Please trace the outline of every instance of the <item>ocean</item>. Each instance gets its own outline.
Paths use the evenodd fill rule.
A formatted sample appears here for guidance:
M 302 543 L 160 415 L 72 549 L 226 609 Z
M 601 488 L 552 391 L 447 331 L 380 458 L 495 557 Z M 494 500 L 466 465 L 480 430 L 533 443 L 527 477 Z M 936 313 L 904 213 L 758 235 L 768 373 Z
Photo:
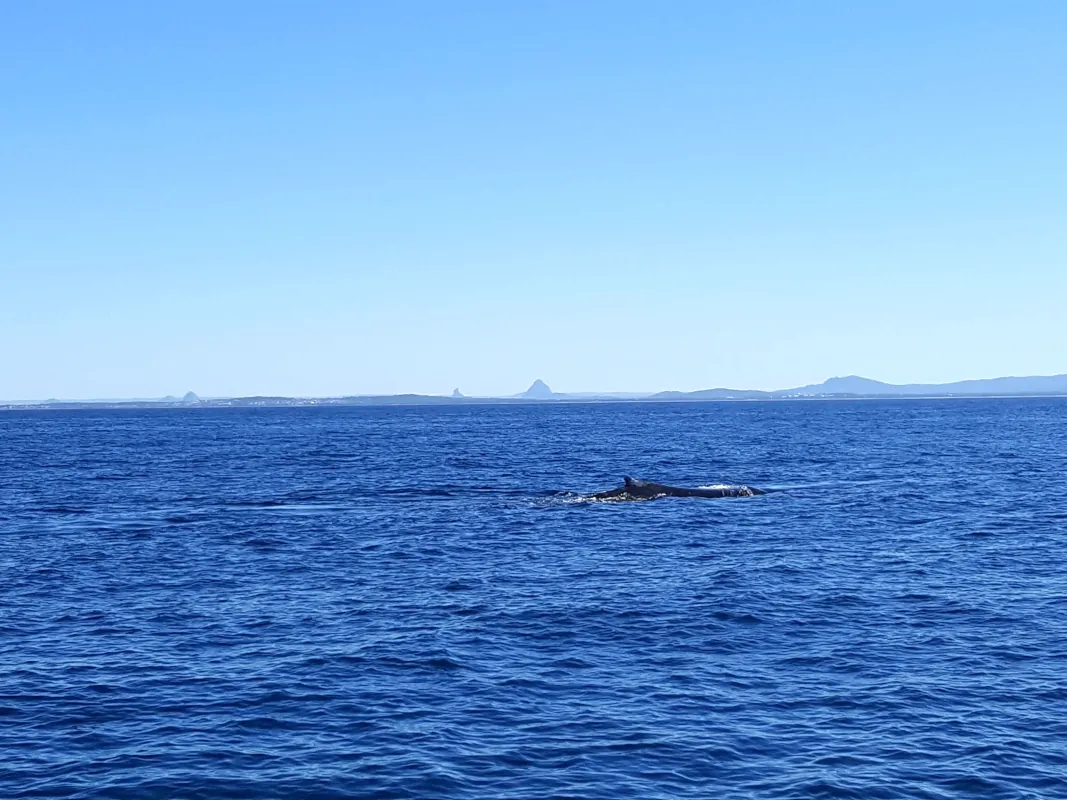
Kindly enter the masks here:
M 1067 796 L 1067 399 L 934 400 L 50 411 L 0 412 L 0 798 L 187 798 L 1053 798 Z M 759 497 L 591 504 L 581 496 L 621 485 L 623 474 L 678 485 L 740 483 L 777 490 Z

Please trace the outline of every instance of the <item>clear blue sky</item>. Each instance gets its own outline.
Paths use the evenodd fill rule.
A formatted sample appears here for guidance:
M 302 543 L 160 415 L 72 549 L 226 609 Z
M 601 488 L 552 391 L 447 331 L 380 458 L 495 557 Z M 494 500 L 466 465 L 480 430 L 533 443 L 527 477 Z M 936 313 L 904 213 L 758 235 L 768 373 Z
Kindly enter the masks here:
M 541 376 L 558 391 L 788 387 L 851 372 L 900 383 L 1067 371 L 1067 2 L 544 2 L 79 2 L 0 3 L 0 398 L 148 397 L 194 390 L 203 395 L 391 393 L 512 393 Z

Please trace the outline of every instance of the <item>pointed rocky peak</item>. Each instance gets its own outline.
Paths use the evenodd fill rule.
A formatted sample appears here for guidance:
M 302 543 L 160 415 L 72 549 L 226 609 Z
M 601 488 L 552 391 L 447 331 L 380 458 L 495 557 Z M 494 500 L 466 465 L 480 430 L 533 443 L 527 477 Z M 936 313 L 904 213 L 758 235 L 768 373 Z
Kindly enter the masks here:
M 455 388 L 450 396 L 453 398 L 462 398 L 466 396 L 461 393 L 459 388 Z
M 544 383 L 541 379 L 537 379 L 522 396 L 526 398 L 535 399 L 548 399 L 552 398 L 554 394 L 548 385 Z

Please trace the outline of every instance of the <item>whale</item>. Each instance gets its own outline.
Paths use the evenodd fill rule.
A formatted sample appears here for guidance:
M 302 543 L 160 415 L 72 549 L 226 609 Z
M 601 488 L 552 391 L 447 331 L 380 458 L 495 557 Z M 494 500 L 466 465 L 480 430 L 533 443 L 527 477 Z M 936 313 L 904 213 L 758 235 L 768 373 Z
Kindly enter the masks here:
M 767 494 L 767 491 L 745 485 L 739 485 L 699 488 L 678 487 L 641 480 L 626 476 L 624 480 L 624 485 L 618 488 L 590 495 L 588 499 L 595 500 L 620 501 L 635 500 L 650 500 L 665 497 L 692 497 L 707 498 L 748 497 Z

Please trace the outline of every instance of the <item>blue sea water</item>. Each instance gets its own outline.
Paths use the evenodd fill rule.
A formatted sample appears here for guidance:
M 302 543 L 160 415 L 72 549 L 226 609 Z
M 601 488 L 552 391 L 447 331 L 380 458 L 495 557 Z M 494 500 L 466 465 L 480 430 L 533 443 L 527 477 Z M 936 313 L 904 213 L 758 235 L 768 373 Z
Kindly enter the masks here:
M 973 400 L 22 412 L 0 413 L 0 797 L 159 798 L 1067 798 L 1067 401 L 1051 399 Z M 580 503 L 580 495 L 617 486 L 625 474 L 676 484 L 743 483 L 782 490 L 752 499 Z

